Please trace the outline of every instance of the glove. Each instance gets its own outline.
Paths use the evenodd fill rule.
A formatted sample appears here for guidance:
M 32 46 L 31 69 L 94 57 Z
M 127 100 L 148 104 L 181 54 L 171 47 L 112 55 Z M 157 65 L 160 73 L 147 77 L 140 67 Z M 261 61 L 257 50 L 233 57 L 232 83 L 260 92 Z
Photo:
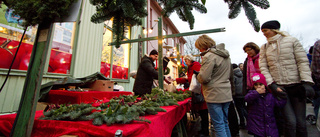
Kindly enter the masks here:
M 193 74 L 195 74 L 197 76 L 199 73 L 199 71 L 197 71 L 193 70 Z
M 311 99 L 314 97 L 315 93 L 315 92 L 311 85 L 307 83 L 303 82 L 302 86 L 304 87 L 305 91 L 306 98 L 307 96 L 310 100 Z
M 271 90 L 273 95 L 279 100 L 284 99 L 288 98 L 287 97 L 287 93 L 286 93 L 284 88 L 280 86 L 279 86 L 275 83 L 274 82 L 268 86 Z M 282 91 L 283 92 L 277 91 L 277 90 L 278 86 Z

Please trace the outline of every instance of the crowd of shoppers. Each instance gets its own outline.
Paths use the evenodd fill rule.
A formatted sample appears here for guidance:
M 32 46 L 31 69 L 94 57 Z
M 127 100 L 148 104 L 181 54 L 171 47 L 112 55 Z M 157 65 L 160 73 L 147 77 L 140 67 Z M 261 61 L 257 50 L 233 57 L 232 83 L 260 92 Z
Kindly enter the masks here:
M 248 42 L 243 47 L 243 51 L 248 55 L 243 64 L 231 64 L 229 53 L 225 48 L 223 43 L 217 45 L 214 40 L 206 35 L 202 35 L 196 40 L 195 47 L 200 50 L 202 59 L 200 71 L 193 71 L 197 75 L 197 79 L 202 85 L 202 92 L 206 102 L 211 120 L 212 120 L 215 136 L 220 137 L 225 137 L 238 136 L 237 131 L 241 128 L 247 129 L 249 134 L 259 137 L 263 137 L 267 136 L 276 137 L 283 135 L 286 137 L 304 137 L 308 136 L 306 125 L 306 98 L 311 99 L 315 96 L 315 91 L 320 85 L 320 39 L 314 44 L 312 54 L 307 55 L 301 43 L 295 38 L 291 36 L 286 32 L 280 30 L 280 23 L 275 20 L 271 20 L 264 23 L 261 27 L 261 31 L 266 38 L 267 42 L 260 47 L 253 42 Z M 315 108 L 315 114 L 317 115 L 320 102 L 318 90 L 316 90 L 316 97 L 313 101 Z M 234 108 L 236 108 L 237 117 L 229 116 L 233 114 Z M 237 121 L 238 127 L 234 127 L 234 121 Z
M 261 31 L 266 38 L 267 42 L 259 47 L 255 42 L 248 42 L 243 46 L 243 50 L 247 55 L 244 63 L 236 64 L 231 64 L 230 54 L 225 48 L 224 43 L 218 44 L 211 38 L 206 35 L 202 35 L 195 41 L 195 46 L 201 53 L 201 64 L 193 59 L 191 55 L 184 56 L 184 60 L 188 66 L 187 77 L 175 79 L 177 83 L 190 83 L 193 73 L 202 86 L 201 93 L 205 101 L 195 103 L 195 93 L 192 94 L 192 110 L 196 112 L 201 118 L 201 129 L 198 134 L 201 136 L 209 136 L 209 123 L 208 112 L 213 126 L 214 133 L 216 137 L 235 137 L 239 135 L 239 129 L 247 129 L 248 133 L 256 137 L 277 137 L 283 135 L 286 137 L 308 137 L 306 122 L 306 107 L 307 99 L 311 100 L 315 97 L 313 101 L 315 116 L 319 114 L 320 96 L 319 90 L 320 82 L 320 40 L 316 41 L 307 54 L 299 41 L 285 32 L 280 30 L 280 23 L 275 20 L 271 20 L 264 23 L 261 27 Z M 152 82 L 146 83 L 146 81 L 152 81 L 152 79 L 157 79 L 157 73 L 152 62 L 157 58 L 157 51 L 152 51 L 149 56 L 144 56 L 136 74 L 132 74 L 136 79 L 133 92 L 137 95 L 142 95 L 151 91 L 151 86 Z

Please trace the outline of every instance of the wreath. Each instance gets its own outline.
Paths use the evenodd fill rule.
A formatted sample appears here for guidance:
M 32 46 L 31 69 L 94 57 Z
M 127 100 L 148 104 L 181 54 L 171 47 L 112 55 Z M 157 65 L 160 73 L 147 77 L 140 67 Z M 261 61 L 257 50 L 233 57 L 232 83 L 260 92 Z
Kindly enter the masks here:
M 168 75 L 170 73 L 170 69 L 171 68 L 167 67 L 165 69 L 164 75 Z

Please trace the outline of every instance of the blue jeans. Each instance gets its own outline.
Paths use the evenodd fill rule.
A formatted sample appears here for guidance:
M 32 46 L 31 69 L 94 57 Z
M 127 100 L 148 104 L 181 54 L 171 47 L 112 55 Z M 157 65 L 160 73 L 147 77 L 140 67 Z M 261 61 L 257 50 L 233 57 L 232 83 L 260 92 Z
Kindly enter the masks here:
M 228 110 L 230 103 L 231 102 L 226 102 L 228 103 L 207 103 L 208 110 L 213 123 L 214 128 L 215 132 L 215 136 L 218 137 L 231 137 L 231 135 L 228 124 Z

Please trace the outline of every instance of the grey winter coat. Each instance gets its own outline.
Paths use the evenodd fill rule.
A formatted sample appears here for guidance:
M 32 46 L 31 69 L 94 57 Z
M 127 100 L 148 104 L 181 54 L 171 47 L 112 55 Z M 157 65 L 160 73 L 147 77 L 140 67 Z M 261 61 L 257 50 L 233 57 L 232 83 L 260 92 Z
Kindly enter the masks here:
M 198 80 L 202 85 L 203 94 L 206 102 L 209 103 L 224 103 L 232 101 L 231 81 L 233 80 L 232 75 L 233 71 L 231 65 L 231 61 L 229 57 L 229 53 L 225 48 L 224 44 L 219 44 L 214 48 L 210 48 L 210 49 L 206 51 L 201 53 L 203 57 L 201 64 L 201 68 L 199 73 L 197 77 Z
M 243 74 L 241 70 L 239 69 L 241 68 L 236 68 L 233 70 L 234 78 L 235 93 L 235 97 L 238 98 L 244 98 L 243 91 L 242 93 L 243 79 Z

